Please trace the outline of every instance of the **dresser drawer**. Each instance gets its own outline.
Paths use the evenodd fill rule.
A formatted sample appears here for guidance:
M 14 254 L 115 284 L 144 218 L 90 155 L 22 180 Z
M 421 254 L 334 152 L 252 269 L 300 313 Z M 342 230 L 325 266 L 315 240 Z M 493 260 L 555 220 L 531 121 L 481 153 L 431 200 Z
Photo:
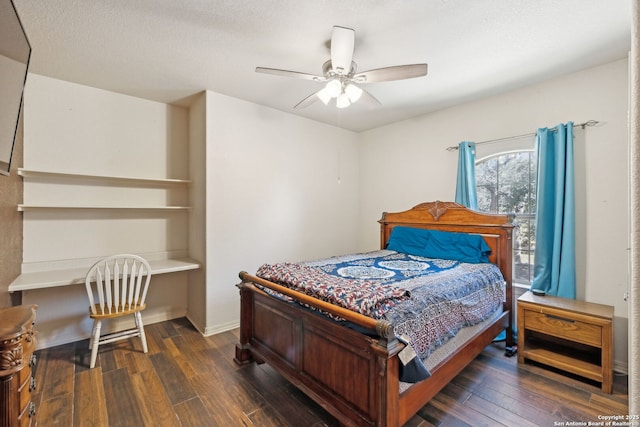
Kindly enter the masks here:
M 24 367 L 18 373 L 18 381 L 20 385 L 24 384 L 26 382 L 32 377 L 32 373 L 30 365 L 26 362 L 28 362 L 28 358 L 25 360 L 24 358 L 23 361 Z
M 21 410 L 30 402 L 31 398 L 31 391 L 33 382 L 33 378 L 29 377 L 20 386 L 18 390 L 19 396 L 19 406 Z
M 598 325 L 590 324 L 575 320 L 565 317 L 542 313 L 536 311 L 524 310 L 524 328 L 549 335 L 597 347 L 602 347 L 602 327 Z
M 21 409 L 20 414 L 18 418 L 19 426 L 22 427 L 27 427 L 35 424 L 35 404 L 31 402 Z

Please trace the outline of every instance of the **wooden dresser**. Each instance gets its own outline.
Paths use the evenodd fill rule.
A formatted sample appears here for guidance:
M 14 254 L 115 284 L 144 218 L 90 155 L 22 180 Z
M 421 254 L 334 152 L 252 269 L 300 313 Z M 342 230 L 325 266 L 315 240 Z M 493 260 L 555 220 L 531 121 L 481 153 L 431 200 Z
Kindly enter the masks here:
M 34 353 L 36 346 L 36 340 L 34 327 L 37 305 L 29 305 L 0 309 L 0 427 L 29 426 L 36 426 L 35 415 L 35 406 L 31 399 L 31 394 L 35 387 L 34 369 L 36 361 Z
M 613 379 L 613 325 L 614 307 L 608 305 L 598 304 L 550 296 L 537 296 L 527 291 L 517 300 L 518 346 L 518 362 L 523 363 L 527 359 L 596 381 L 601 383 L 602 390 L 607 393 L 612 393 Z

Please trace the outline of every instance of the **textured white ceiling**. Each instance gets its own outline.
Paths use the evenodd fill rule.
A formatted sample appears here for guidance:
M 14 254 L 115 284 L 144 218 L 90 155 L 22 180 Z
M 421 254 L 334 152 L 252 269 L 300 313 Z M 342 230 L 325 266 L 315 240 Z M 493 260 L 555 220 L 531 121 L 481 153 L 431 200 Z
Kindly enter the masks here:
M 177 103 L 194 94 L 206 89 L 353 130 L 365 130 L 466 101 L 512 89 L 625 57 L 630 48 L 631 0 L 204 0 L 14 0 L 33 49 L 30 72 L 166 103 Z M 293 110 L 294 104 L 319 89 L 320 83 L 254 73 L 256 65 L 319 74 L 322 63 L 329 58 L 328 42 L 334 24 L 356 29 L 355 61 L 360 71 L 388 66 L 424 62 L 429 64 L 429 76 L 411 80 L 367 84 L 367 88 L 383 105 L 370 109 L 357 104 L 343 110 L 317 103 L 301 111 Z

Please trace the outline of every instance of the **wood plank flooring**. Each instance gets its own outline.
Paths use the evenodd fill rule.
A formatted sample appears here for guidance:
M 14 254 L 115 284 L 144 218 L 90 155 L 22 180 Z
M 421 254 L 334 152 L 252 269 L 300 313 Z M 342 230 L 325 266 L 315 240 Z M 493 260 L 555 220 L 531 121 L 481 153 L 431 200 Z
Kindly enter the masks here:
M 38 426 L 292 426 L 336 426 L 336 420 L 267 365 L 236 366 L 233 360 L 237 330 L 203 338 L 184 318 L 146 326 L 149 353 L 143 354 L 138 338 L 100 346 L 97 368 L 89 370 L 88 340 L 37 351 L 36 386 L 35 396 Z M 597 421 L 600 415 L 626 415 L 628 411 L 627 376 L 615 375 L 614 395 L 602 394 L 597 384 L 590 384 L 532 365 L 517 366 L 516 358 L 503 357 L 503 343 L 489 345 L 483 353 L 413 417 L 405 426 L 557 426 L 580 422 Z

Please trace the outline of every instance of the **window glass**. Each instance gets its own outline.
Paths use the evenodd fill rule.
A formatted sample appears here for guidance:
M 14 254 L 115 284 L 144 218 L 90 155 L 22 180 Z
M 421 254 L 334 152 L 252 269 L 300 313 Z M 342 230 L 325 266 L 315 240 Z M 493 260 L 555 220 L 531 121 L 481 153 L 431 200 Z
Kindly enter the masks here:
M 514 282 L 526 285 L 530 285 L 533 275 L 533 267 L 535 244 L 536 182 L 536 169 L 537 165 L 536 152 L 531 148 L 514 151 L 497 152 L 476 161 L 476 183 L 478 195 L 478 206 L 480 211 L 491 213 L 509 214 L 514 216 L 515 225 L 513 246 L 514 274 Z

